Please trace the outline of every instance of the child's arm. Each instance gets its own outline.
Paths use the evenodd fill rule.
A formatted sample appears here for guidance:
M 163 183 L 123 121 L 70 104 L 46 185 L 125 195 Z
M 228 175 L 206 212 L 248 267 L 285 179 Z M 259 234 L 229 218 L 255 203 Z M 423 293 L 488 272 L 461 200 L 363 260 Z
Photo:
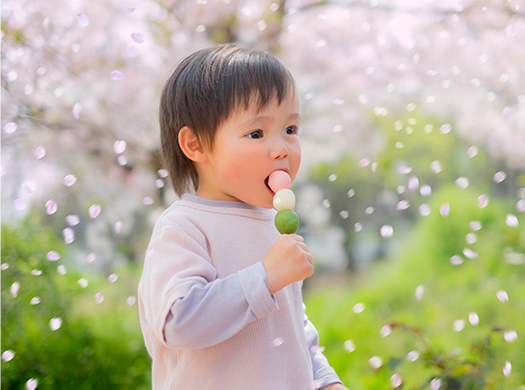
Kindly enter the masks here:
M 315 327 L 305 314 L 304 317 L 304 326 L 305 334 L 309 349 L 312 363 L 314 382 L 317 388 L 324 390 L 343 390 L 347 388 L 342 385 L 342 382 L 337 375 L 335 371 L 331 366 L 319 347 L 319 335 Z M 303 309 L 307 309 L 304 305 Z
M 206 239 L 197 229 L 187 226 L 178 228 L 171 226 L 158 229 L 154 234 L 147 252 L 143 276 L 139 288 L 140 305 L 143 309 L 144 322 L 154 333 L 156 338 L 175 348 L 184 349 L 204 348 L 222 342 L 235 334 L 247 324 L 278 309 L 277 305 L 266 286 L 266 273 L 261 261 L 223 279 L 217 279 L 217 272 L 209 257 Z

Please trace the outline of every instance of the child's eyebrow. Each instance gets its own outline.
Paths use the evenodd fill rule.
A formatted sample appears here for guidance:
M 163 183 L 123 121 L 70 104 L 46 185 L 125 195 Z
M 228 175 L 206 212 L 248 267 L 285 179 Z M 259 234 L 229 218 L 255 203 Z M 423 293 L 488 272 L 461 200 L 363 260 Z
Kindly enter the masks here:
M 259 115 L 245 122 L 244 125 L 248 125 L 262 121 L 266 121 L 271 119 L 273 118 L 272 116 L 264 115 Z M 301 120 L 301 115 L 298 113 L 293 113 L 289 115 L 288 120 L 292 120 L 299 121 Z

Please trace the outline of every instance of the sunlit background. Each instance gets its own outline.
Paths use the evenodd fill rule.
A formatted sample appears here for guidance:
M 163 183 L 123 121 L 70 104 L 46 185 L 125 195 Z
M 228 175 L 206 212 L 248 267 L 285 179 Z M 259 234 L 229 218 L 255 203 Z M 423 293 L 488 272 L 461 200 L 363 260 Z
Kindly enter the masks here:
M 295 186 L 302 233 L 316 260 L 316 273 L 303 286 L 307 313 L 319 330 L 325 354 L 349 389 L 525 389 L 525 2 L 513 0 L 354 0 L 344 1 L 140 0 L 3 0 L 2 5 L 2 121 L 1 125 L 2 227 L 2 389 L 150 389 L 150 361 L 142 341 L 135 298 L 145 250 L 156 217 L 176 199 L 160 161 L 157 110 L 159 92 L 179 60 L 197 50 L 223 41 L 266 50 L 281 60 L 295 75 L 302 107 L 302 164 Z

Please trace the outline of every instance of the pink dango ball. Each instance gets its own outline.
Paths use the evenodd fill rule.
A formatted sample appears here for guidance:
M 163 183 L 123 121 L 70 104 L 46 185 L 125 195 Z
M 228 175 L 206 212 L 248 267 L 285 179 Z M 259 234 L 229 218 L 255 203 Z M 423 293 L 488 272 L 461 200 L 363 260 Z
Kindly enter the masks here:
M 291 179 L 289 175 L 285 171 L 279 170 L 275 170 L 277 171 L 272 172 L 269 177 L 268 184 L 271 189 L 275 193 L 282 189 L 290 189 L 291 185 Z

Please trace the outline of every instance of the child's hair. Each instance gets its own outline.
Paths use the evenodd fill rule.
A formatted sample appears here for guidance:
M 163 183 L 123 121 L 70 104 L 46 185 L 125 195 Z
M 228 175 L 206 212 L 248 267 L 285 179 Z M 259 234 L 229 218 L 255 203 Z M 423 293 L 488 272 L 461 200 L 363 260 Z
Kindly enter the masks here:
M 159 115 L 161 142 L 161 152 L 164 163 L 170 174 L 174 190 L 179 196 L 192 188 L 197 191 L 199 184 L 197 172 L 193 162 L 186 157 L 179 146 L 178 137 L 180 129 L 187 126 L 195 133 L 201 146 L 211 149 L 217 128 L 237 109 L 247 109 L 251 103 L 256 104 L 259 111 L 276 98 L 279 104 L 285 99 L 288 93 L 295 93 L 295 85 L 292 75 L 279 61 L 264 51 L 237 47 L 233 44 L 224 44 L 197 51 L 183 60 L 166 83 L 161 94 Z

